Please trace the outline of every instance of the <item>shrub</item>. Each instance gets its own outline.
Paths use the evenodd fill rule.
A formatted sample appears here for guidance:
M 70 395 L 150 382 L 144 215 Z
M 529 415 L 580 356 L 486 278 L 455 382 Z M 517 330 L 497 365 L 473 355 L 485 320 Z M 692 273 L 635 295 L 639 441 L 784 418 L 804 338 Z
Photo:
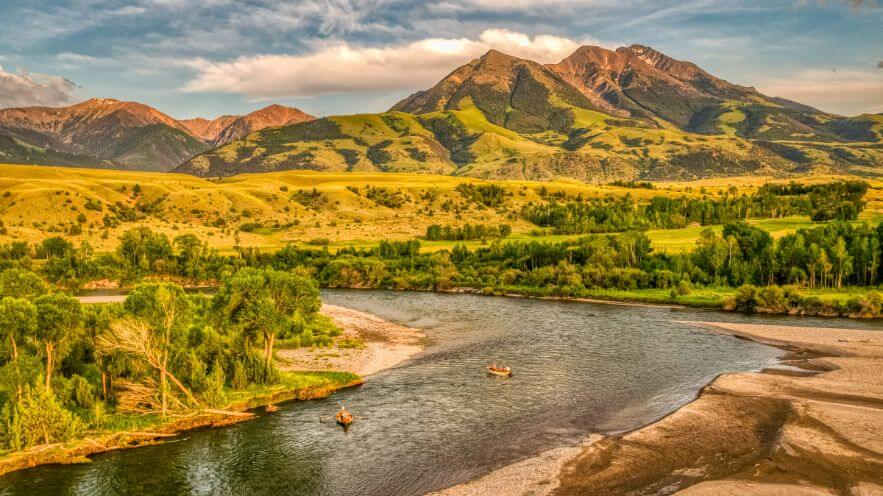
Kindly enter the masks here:
M 750 285 L 741 285 L 738 289 L 734 298 L 733 305 L 733 310 L 744 312 L 755 312 L 757 305 L 757 288 Z

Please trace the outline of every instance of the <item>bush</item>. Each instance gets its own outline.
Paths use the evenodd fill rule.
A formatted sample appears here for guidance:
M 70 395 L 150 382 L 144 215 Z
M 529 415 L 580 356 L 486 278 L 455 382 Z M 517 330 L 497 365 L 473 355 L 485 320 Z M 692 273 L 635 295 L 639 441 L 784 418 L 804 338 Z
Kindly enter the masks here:
M 857 300 L 857 305 L 856 312 L 859 316 L 867 318 L 881 317 L 881 308 L 883 308 L 883 295 L 876 291 L 870 291 L 862 296 Z
M 687 280 L 682 279 L 677 283 L 676 291 L 677 295 L 681 296 L 685 296 L 689 294 L 692 290 L 692 284 Z
M 755 312 L 757 305 L 757 288 L 750 285 L 741 285 L 738 289 L 734 298 L 733 305 L 733 310 L 744 312 Z
M 40 444 L 66 441 L 75 437 L 81 433 L 85 427 L 82 421 L 69 411 L 64 409 L 51 392 L 41 388 L 29 388 L 25 389 L 21 403 L 15 407 L 9 422 L 11 428 L 7 442 L 7 447 L 11 449 L 22 449 Z
M 755 297 L 755 305 L 758 310 L 770 313 L 787 313 L 790 307 L 784 291 L 779 286 L 766 286 L 757 291 Z

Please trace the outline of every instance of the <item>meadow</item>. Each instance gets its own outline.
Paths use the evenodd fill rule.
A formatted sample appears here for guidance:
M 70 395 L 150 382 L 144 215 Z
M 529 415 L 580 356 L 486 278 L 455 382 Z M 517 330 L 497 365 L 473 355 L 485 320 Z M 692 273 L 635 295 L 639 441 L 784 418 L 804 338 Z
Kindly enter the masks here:
M 371 247 L 383 239 L 402 240 L 422 236 L 431 224 L 456 225 L 471 223 L 512 226 L 509 240 L 560 241 L 574 239 L 576 235 L 550 235 L 517 215 L 523 206 L 544 201 L 543 195 L 561 194 L 589 198 L 630 196 L 639 201 L 655 196 L 713 198 L 732 191 L 749 194 L 771 180 L 762 177 L 655 183 L 655 189 L 588 184 L 572 180 L 544 182 L 507 180 L 489 181 L 470 178 L 406 173 L 294 171 L 241 175 L 220 179 L 206 179 L 180 174 L 14 165 L 0 165 L 0 243 L 15 241 L 37 243 L 50 236 L 63 235 L 76 244 L 86 241 L 97 252 L 113 251 L 120 235 L 130 228 L 144 225 L 171 238 L 190 232 L 225 254 L 240 246 L 272 251 L 289 244 L 310 245 L 327 244 L 332 251 L 346 246 Z M 679 253 L 691 248 L 704 227 L 692 226 L 679 229 L 651 230 L 647 233 L 657 251 Z M 502 203 L 492 208 L 470 200 L 454 188 L 464 184 L 496 184 L 506 193 Z M 813 224 L 807 216 L 748 220 L 777 238 Z M 860 219 L 876 225 L 883 214 L 883 181 L 870 181 L 868 204 Z M 424 241 L 421 248 L 425 252 L 451 248 L 458 243 L 480 247 L 482 240 L 462 242 Z M 817 176 L 808 182 L 830 182 L 835 176 Z

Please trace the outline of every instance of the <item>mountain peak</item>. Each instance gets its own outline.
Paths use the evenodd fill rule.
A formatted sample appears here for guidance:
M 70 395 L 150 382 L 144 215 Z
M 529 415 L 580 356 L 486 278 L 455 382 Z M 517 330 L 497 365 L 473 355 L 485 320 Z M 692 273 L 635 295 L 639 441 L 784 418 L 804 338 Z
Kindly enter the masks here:
M 122 103 L 121 101 L 116 99 L 110 98 L 92 98 L 85 101 L 79 105 L 90 105 L 94 106 L 101 105 L 112 105 Z
M 222 145 L 245 136 L 253 132 L 269 127 L 276 127 L 314 120 L 315 117 L 296 108 L 273 104 L 235 119 L 221 129 L 217 130 L 217 134 L 210 140 L 215 146 Z

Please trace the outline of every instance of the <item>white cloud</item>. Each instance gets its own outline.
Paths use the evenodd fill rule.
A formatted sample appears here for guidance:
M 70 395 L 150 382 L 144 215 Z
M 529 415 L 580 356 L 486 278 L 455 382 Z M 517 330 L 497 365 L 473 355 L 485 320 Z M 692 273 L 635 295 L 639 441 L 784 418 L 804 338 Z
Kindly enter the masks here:
M 102 57 L 96 57 L 79 53 L 67 52 L 57 54 L 56 59 L 65 67 L 101 66 L 114 65 L 118 63 L 115 59 Z
M 787 78 L 772 79 L 756 86 L 765 94 L 783 97 L 802 103 L 814 106 L 822 110 L 845 115 L 854 115 L 862 113 L 876 113 L 883 112 L 883 76 L 879 71 L 855 68 L 843 70 L 805 70 Z
M 501 29 L 490 29 L 481 33 L 478 39 L 460 38 L 429 38 L 405 44 L 377 48 L 352 45 L 344 42 L 321 46 L 311 53 L 300 55 L 265 55 L 241 57 L 233 61 L 215 62 L 199 59 L 190 63 L 199 74 L 182 89 L 187 92 L 206 92 L 211 91 L 241 94 L 256 100 L 286 97 L 300 97 L 368 91 L 384 91 L 420 88 L 431 85 L 455 68 L 493 48 L 509 54 L 543 63 L 556 62 L 573 52 L 582 43 L 568 38 L 548 35 L 539 35 L 532 38 L 524 34 Z
M 17 73 L 6 72 L 0 65 L 0 108 L 37 105 L 42 106 L 57 106 L 63 104 L 70 103 L 75 100 L 74 92 L 78 87 L 72 82 L 62 77 L 28 72 L 20 69 Z

